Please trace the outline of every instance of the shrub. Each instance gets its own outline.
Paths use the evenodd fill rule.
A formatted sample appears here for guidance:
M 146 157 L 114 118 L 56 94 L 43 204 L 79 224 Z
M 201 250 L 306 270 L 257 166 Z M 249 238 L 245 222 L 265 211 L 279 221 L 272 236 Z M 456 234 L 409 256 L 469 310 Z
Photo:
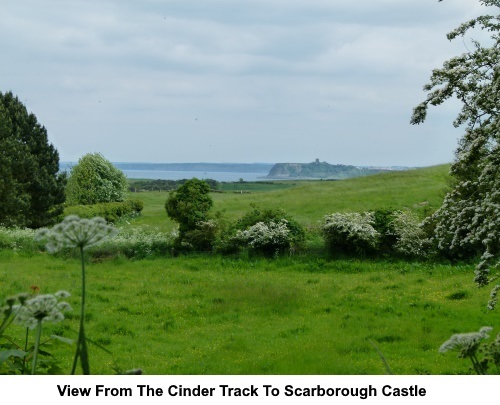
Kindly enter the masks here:
M 210 187 L 208 182 L 194 178 L 187 181 L 175 191 L 171 192 L 165 203 L 165 208 L 168 216 L 179 224 L 179 236 L 176 244 L 178 249 L 184 249 L 207 250 L 207 240 L 200 226 L 210 219 L 209 212 L 213 205 L 213 201 L 210 195 Z
M 405 256 L 424 257 L 428 256 L 430 253 L 430 243 L 418 218 L 414 213 L 407 211 L 395 211 L 393 214 L 393 218 L 389 225 L 390 225 L 390 229 L 388 232 L 393 235 L 396 239 L 393 247 L 396 252 Z
M 84 205 L 110 202 L 123 201 L 128 188 L 128 183 L 126 178 L 122 171 L 118 169 L 108 160 L 98 153 L 93 154 L 89 153 L 79 159 L 78 163 L 71 169 L 70 176 L 67 183 L 66 190 L 66 194 L 67 204 L 76 205 L 80 204 Z
M 259 222 L 245 230 L 238 230 L 234 238 L 249 248 L 261 251 L 268 254 L 271 253 L 278 252 L 283 249 L 290 246 L 290 238 L 289 240 L 290 231 L 288 228 L 288 221 L 282 219 L 278 222 L 270 221 L 269 223 Z
M 217 239 L 221 232 L 221 222 L 216 219 L 206 219 L 208 220 L 198 222 L 195 228 L 189 230 L 184 233 L 184 236 L 181 242 L 181 246 L 182 250 L 194 250 L 207 252 L 212 250 Z
M 157 230 L 151 231 L 146 231 L 135 228 L 129 229 L 120 229 L 118 234 L 88 249 L 88 254 L 94 258 L 116 256 L 124 256 L 131 259 L 137 259 L 150 258 L 160 256 L 164 256 L 170 252 L 178 235 L 176 231 L 169 233 L 161 232 Z
M 221 242 L 219 246 L 227 252 L 238 250 L 241 246 L 267 255 L 293 248 L 294 249 L 302 245 L 305 238 L 305 232 L 302 226 L 281 209 L 263 209 L 253 206 L 253 210 L 249 212 L 242 217 L 226 232 L 225 237 Z
M 98 216 L 103 218 L 109 222 L 114 222 L 123 217 L 137 215 L 143 210 L 143 202 L 136 199 L 132 199 L 121 202 L 115 202 L 103 203 L 88 205 L 77 205 L 66 207 L 64 214 L 65 216 L 72 215 L 76 215 L 82 218 L 92 218 Z
M 388 209 L 381 210 L 376 210 L 373 212 L 374 216 L 374 222 L 373 226 L 376 231 L 380 234 L 380 239 L 378 247 L 378 250 L 382 253 L 390 254 L 393 253 L 395 242 L 396 244 L 396 237 L 392 229 L 391 224 L 394 219 L 395 211 Z
M 0 249 L 10 249 L 14 251 L 34 251 L 42 249 L 43 244 L 36 242 L 34 238 L 36 231 L 28 228 L 8 228 L 0 226 Z
M 366 212 L 362 213 L 335 213 L 325 216 L 322 229 L 324 239 L 329 250 L 336 253 L 349 253 L 364 254 L 374 252 L 378 247 L 381 234 L 374 228 L 375 220 L 375 216 L 373 212 Z

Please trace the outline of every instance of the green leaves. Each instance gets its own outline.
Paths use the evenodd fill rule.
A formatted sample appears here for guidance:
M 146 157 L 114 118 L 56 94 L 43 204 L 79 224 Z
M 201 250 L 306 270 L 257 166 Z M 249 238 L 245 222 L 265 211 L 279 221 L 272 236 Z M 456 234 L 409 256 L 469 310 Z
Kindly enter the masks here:
M 411 124 L 418 124 L 425 121 L 428 105 L 439 105 L 453 97 L 461 101 L 462 107 L 453 124 L 457 127 L 466 124 L 465 132 L 456 151 L 456 159 L 451 168 L 451 172 L 457 181 L 452 191 L 447 194 L 440 209 L 429 219 L 428 223 L 435 223 L 435 238 L 438 248 L 446 255 L 454 258 L 481 257 L 475 272 L 475 281 L 480 286 L 487 285 L 499 277 L 498 266 L 500 262 L 500 89 L 500 16 L 484 15 L 467 22 L 448 34 L 450 40 L 468 34 L 472 28 L 478 28 L 491 34 L 486 46 L 476 40 L 472 40 L 473 49 L 460 56 L 451 59 L 444 63 L 442 68 L 433 71 L 429 83 L 423 89 L 428 92 L 426 101 L 414 108 Z M 486 6 L 500 8 L 500 0 L 483 0 L 479 2 Z M 496 303 L 497 285 L 487 308 L 492 309 Z
M 36 118 L 33 114 L 29 114 L 23 104 L 10 92 L 4 94 L 0 93 L 0 225 L 35 228 L 53 224 L 58 216 L 62 211 L 62 205 L 64 198 L 65 175 L 59 173 L 59 156 L 55 148 L 49 143 L 46 129 L 37 122 Z
M 179 242 L 187 242 L 197 248 L 197 236 L 190 238 L 188 234 L 199 229 L 200 224 L 203 223 L 209 219 L 208 214 L 213 205 L 213 201 L 210 195 L 210 186 L 205 181 L 194 178 L 185 183 L 176 190 L 171 192 L 165 204 L 165 208 L 168 216 L 175 221 L 179 223 Z
M 27 352 L 17 349 L 8 349 L 10 350 L 6 350 L 0 351 L 0 365 L 5 362 L 10 358 L 12 357 L 23 358 L 26 356 Z
M 98 153 L 93 154 L 89 153 L 80 158 L 77 165 L 72 168 L 66 189 L 67 202 L 71 205 L 76 205 L 80 204 L 85 205 L 109 202 L 123 201 L 125 197 L 128 187 L 127 179 L 121 170 L 117 169 L 111 162 Z

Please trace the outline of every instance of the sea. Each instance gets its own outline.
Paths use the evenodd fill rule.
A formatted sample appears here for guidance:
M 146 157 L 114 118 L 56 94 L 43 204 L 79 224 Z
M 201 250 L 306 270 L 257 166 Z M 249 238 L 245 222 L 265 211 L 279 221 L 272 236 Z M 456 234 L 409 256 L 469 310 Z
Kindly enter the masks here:
M 205 179 L 212 179 L 221 182 L 237 182 L 241 180 L 250 182 L 251 181 L 261 181 L 266 180 L 267 173 L 231 172 L 189 171 L 176 171 L 154 170 L 122 170 L 128 179 L 147 179 L 176 180 L 197 178 L 202 180 Z
M 221 182 L 256 181 L 263 181 L 268 180 L 266 177 L 273 165 L 269 163 L 247 163 L 243 164 L 239 163 L 180 163 L 176 164 L 168 163 L 141 163 L 113 162 L 113 165 L 119 169 L 130 179 L 176 180 L 197 178 L 200 179 L 212 179 Z M 60 167 L 61 171 L 69 172 L 76 162 L 61 162 Z

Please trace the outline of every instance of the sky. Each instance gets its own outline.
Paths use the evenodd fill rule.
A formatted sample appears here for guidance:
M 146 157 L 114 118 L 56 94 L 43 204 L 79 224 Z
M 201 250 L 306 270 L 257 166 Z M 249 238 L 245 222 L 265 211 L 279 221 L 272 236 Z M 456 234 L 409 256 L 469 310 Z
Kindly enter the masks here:
M 454 128 L 452 124 L 460 106 L 455 100 L 431 109 L 424 124 L 412 126 L 410 120 L 413 108 L 427 97 L 422 86 L 428 82 L 432 69 L 441 67 L 445 60 L 465 52 L 474 36 L 449 42 L 445 35 L 465 21 L 485 13 L 486 9 L 475 0 L 253 0 L 3 0 L 0 5 L 0 92 L 12 91 L 47 130 L 50 142 L 58 149 L 61 161 L 76 161 L 87 153 L 101 153 L 112 162 L 173 162 L 269 163 L 288 162 L 306 163 L 319 159 L 328 163 L 367 166 L 427 166 L 451 162 L 463 128 Z

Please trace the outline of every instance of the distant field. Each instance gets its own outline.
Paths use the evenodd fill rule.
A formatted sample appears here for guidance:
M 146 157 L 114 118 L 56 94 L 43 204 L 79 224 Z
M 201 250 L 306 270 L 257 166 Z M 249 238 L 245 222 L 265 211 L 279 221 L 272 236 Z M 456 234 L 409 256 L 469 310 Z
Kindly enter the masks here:
M 305 226 L 315 225 L 327 214 L 339 211 L 361 211 L 381 209 L 410 209 L 422 215 L 433 211 L 441 205 L 449 178 L 449 165 L 441 165 L 428 168 L 398 172 L 390 172 L 369 176 L 337 181 L 282 181 L 271 183 L 225 183 L 222 193 L 212 193 L 214 204 L 213 211 L 222 211 L 228 219 L 235 220 L 251 209 L 251 203 L 264 208 L 282 208 Z M 132 195 L 144 201 L 145 207 L 142 216 L 134 221 L 134 225 L 169 231 L 174 226 L 165 213 L 164 204 L 168 196 L 168 192 L 140 192 Z

